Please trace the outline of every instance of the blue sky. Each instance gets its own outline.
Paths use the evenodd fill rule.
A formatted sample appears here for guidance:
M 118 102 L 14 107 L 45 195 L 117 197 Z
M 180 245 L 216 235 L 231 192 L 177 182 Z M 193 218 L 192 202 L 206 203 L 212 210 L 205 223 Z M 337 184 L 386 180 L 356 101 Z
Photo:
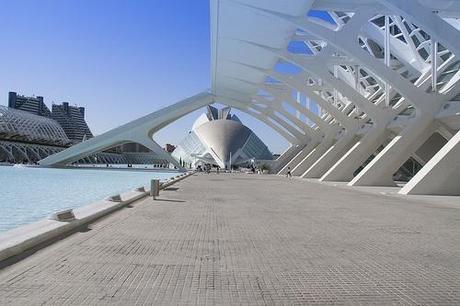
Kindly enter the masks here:
M 2 7 L 0 11 L 0 104 L 6 105 L 8 90 L 27 95 L 42 95 L 48 105 L 65 101 L 86 107 L 87 121 L 94 133 L 99 134 L 210 87 L 209 0 L 132 0 L 0 0 Z M 160 131 L 154 138 L 161 144 L 180 142 L 200 113 L 199 111 L 184 118 Z M 278 153 L 284 150 L 288 143 L 264 125 L 245 115 L 238 113 L 242 120 L 262 138 L 273 152 Z

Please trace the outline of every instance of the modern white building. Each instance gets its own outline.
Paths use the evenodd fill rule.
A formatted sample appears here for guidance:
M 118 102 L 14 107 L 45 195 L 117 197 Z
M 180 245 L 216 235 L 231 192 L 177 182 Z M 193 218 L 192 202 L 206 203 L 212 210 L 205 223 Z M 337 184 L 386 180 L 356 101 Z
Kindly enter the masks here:
M 219 102 L 240 110 L 265 123 L 292 144 L 278 159 L 278 173 L 284 174 L 289 166 L 294 175 L 326 181 L 344 181 L 353 186 L 395 186 L 395 175 L 408 160 L 416 162 L 421 168 L 401 190 L 401 194 L 460 194 L 460 59 L 460 1 L 435 0 L 211 0 L 211 92 L 202 93 L 125 125 L 42 161 L 44 165 L 64 164 L 86 154 L 128 141 L 142 142 L 154 150 L 159 150 L 151 137 L 154 132 L 184 115 L 213 102 Z
M 34 114 L 29 111 L 20 110 L 0 105 L 0 162 L 19 163 L 34 163 L 60 151 L 64 150 L 72 144 L 65 131 L 59 123 L 48 116 L 42 116 Z M 168 160 L 144 150 L 136 150 L 130 143 L 125 146 L 114 148 L 119 150 L 112 150 L 112 152 L 96 152 L 95 154 L 82 156 L 82 158 L 74 162 L 77 164 L 144 164 L 155 165 L 158 167 L 167 167 L 169 163 Z
M 195 168 L 199 164 L 210 164 L 229 169 L 232 166 L 248 165 L 262 161 L 270 161 L 274 158 L 272 154 L 256 134 L 243 124 L 237 116 L 230 113 L 230 106 L 220 110 L 211 106 L 207 106 L 207 113 L 203 113 L 195 122 L 191 130 L 182 142 L 180 142 L 172 154 L 175 159 Z

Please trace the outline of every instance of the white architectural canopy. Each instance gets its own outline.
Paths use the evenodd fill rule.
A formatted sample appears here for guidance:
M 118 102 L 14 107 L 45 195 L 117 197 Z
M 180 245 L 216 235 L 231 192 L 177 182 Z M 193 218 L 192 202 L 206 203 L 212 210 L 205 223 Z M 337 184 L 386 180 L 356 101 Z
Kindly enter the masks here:
M 265 123 L 290 142 L 291 146 L 278 160 L 278 174 L 284 174 L 289 167 L 294 175 L 326 181 L 348 181 L 349 185 L 394 186 L 394 175 L 410 157 L 423 167 L 399 192 L 405 194 L 460 194 L 460 87 L 458 83 L 460 79 L 460 1 L 434 0 L 211 0 L 211 92 L 195 96 L 71 148 L 42 161 L 44 165 L 65 164 L 84 154 L 105 148 L 124 141 L 140 141 L 152 143 L 151 134 L 184 114 L 215 101 L 226 104 L 245 112 Z M 158 149 L 158 144 L 147 146 Z

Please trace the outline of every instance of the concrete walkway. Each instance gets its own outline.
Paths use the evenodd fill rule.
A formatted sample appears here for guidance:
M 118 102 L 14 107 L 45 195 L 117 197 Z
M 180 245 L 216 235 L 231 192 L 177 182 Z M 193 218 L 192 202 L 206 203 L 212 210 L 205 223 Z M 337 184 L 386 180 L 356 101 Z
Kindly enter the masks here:
M 145 200 L 111 215 L 91 225 L 88 231 L 80 232 L 43 249 L 29 257 L 0 271 L 0 304 L 70 304 L 95 305 L 114 303 L 122 305 L 199 304 L 417 304 L 460 305 L 460 206 L 426 202 L 362 192 L 304 181 L 271 176 L 216 174 L 192 176 L 163 192 L 159 201 Z

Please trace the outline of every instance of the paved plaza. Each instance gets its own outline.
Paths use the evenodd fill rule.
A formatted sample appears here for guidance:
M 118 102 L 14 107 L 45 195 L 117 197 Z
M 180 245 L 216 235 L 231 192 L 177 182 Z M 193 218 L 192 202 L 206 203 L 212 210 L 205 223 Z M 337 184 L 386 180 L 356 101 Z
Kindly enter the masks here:
M 93 224 L 88 228 L 45 248 L 17 263 L 0 270 L 0 303 L 21 305 L 62 304 L 98 305 L 107 303 L 123 305 L 230 304 L 278 305 L 307 304 L 415 304 L 460 305 L 460 207 L 440 201 L 398 197 L 369 193 L 302 180 L 273 176 L 230 174 L 197 174 L 162 192 L 158 202 L 147 199 L 119 211 Z

